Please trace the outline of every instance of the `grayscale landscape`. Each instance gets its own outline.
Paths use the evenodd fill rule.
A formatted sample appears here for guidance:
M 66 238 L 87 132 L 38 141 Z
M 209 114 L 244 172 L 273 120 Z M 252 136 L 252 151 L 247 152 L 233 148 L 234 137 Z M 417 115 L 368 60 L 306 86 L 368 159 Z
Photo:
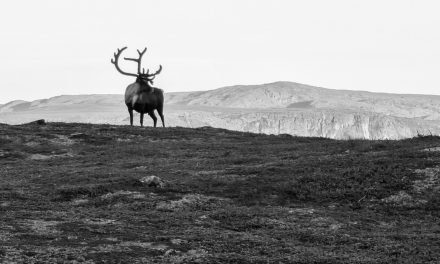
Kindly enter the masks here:
M 316 0 L 312 1 L 292 0 L 185 0 L 92 0 L 22 0 L 3 2 L 0 9 L 0 210 L 0 264 L 328 264 L 440 264 L 440 68 L 440 1 L 386 0 Z
M 356 91 L 327 89 L 291 82 L 277 82 L 261 85 L 239 85 L 207 91 L 165 93 L 165 114 L 168 126 L 192 127 L 192 128 L 208 126 L 239 131 L 272 134 L 288 134 L 298 136 L 324 137 L 336 139 L 400 139 L 413 137 L 419 135 L 440 135 L 440 96 L 430 95 L 414 95 L 378 93 Z M 10 124 L 20 124 L 42 118 L 54 122 L 76 122 L 125 125 L 130 122 L 122 94 L 108 95 L 95 94 L 93 95 L 65 95 L 33 101 L 14 101 L 0 106 L 0 122 Z M 135 116 L 135 125 L 139 125 L 139 117 Z M 152 125 L 152 121 L 148 118 L 146 125 Z

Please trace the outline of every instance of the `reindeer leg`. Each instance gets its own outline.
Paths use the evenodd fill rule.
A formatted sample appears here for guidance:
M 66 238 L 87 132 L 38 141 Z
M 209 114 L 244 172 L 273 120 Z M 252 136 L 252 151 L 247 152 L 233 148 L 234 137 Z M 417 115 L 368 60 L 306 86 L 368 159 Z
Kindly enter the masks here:
M 142 111 L 140 114 L 140 124 L 142 128 L 143 126 L 144 113 Z
M 163 107 L 159 107 L 157 110 L 162 122 L 163 126 L 164 128 L 165 126 L 163 111 Z
M 154 123 L 154 127 L 156 127 L 157 122 L 157 118 L 154 113 L 154 110 L 148 113 L 148 115 L 153 119 Z
M 128 110 L 130 117 L 130 125 L 133 126 L 133 109 L 132 108 L 128 108 Z

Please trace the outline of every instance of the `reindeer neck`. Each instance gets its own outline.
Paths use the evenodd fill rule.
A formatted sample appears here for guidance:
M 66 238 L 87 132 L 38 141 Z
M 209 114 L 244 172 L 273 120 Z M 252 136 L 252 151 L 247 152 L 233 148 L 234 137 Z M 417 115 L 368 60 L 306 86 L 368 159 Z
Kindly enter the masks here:
M 152 86 L 147 83 L 149 82 L 147 82 L 136 80 L 136 84 L 137 83 L 139 84 L 141 88 L 139 88 L 143 91 L 148 92 L 152 92 L 154 88 Z

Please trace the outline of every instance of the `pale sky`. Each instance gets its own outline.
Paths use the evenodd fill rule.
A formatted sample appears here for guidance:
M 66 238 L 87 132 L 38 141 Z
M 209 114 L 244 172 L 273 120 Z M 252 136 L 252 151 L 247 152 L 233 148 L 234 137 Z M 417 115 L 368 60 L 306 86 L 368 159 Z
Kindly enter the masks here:
M 307 0 L 158 0 L 154 1 L 68 0 L 7 0 L 0 2 L 0 104 L 16 99 L 33 100 L 64 94 L 122 94 L 134 78 L 119 74 L 109 61 L 118 47 L 129 46 L 124 56 L 136 56 L 136 50 L 147 46 L 148 50 L 144 58 L 144 66 L 155 72 L 159 64 L 163 65 L 163 72 L 156 77 L 155 84 L 167 92 L 205 90 L 239 84 L 259 84 L 277 81 L 291 81 L 334 89 L 363 90 L 378 92 L 431 94 L 440 94 L 440 1 L 414 0 Z M 123 61 L 120 66 L 129 71 L 135 71 L 134 62 Z

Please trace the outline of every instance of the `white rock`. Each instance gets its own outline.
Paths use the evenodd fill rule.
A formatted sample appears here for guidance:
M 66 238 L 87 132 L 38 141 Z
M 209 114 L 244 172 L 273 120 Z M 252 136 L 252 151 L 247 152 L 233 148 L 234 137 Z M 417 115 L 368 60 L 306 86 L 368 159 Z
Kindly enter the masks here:
M 150 176 L 146 176 L 140 179 L 139 181 L 144 184 L 151 187 L 155 187 L 164 188 L 165 186 L 165 182 L 160 178 L 156 176 L 152 175 Z

